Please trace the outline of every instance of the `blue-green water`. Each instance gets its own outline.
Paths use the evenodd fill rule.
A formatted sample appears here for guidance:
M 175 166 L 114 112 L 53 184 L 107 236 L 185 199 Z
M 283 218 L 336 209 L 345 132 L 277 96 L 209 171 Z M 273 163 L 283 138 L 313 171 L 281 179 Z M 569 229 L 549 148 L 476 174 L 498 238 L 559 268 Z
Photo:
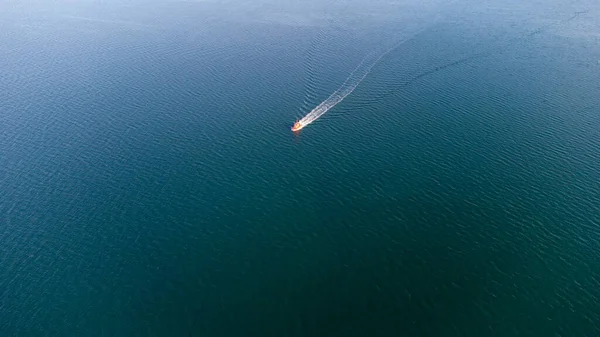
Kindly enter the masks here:
M 64 2 L 0 5 L 0 336 L 599 336 L 600 324 L 600 6 L 593 1 L 436 1 L 424 2 L 356 1 L 230 1 Z M 296 136 L 289 131 L 294 120 L 310 111 L 339 87 L 366 54 L 397 45 L 379 61 L 351 95 Z

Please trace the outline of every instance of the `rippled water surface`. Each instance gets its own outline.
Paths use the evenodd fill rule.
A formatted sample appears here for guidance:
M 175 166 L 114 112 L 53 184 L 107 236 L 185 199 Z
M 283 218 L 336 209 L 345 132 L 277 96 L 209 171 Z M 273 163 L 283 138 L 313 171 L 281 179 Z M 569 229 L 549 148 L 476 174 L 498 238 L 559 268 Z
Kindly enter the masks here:
M 270 0 L 105 2 L 60 0 L 0 4 L 0 336 L 600 336 L 600 5 L 595 1 L 438 0 L 418 1 L 316 1 Z M 374 63 L 354 91 L 295 136 L 289 127 L 339 88 L 365 57 Z

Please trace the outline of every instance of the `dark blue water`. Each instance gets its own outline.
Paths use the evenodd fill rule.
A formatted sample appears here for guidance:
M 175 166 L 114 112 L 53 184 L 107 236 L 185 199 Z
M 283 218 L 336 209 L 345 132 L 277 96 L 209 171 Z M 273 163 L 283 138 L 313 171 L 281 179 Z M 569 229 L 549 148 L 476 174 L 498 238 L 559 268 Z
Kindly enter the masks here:
M 497 1 L 366 2 L 256 1 L 52 2 L 0 4 L 0 336 L 598 336 L 600 332 L 600 24 L 600 6 L 592 1 L 509 2 Z M 296 136 L 289 129 L 294 120 L 306 114 L 338 88 L 366 54 L 394 46 L 373 68 L 352 94 Z

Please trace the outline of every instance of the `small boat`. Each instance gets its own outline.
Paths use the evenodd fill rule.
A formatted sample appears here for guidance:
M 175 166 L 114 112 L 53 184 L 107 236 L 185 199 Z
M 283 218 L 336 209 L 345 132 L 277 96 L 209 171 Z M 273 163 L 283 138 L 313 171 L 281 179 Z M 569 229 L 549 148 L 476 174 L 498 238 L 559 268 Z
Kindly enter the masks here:
M 291 130 L 295 132 L 300 130 L 305 126 L 299 122 L 301 121 L 296 120 L 296 121 L 292 127 Z

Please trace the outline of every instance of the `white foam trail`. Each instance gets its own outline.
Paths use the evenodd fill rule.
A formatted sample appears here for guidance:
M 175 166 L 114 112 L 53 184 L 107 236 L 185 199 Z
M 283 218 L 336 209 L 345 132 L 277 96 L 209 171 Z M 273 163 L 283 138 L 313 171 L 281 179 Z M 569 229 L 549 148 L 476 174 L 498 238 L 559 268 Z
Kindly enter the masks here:
M 360 63 L 339 88 L 335 91 L 326 99 L 302 118 L 298 121 L 302 127 L 302 128 L 315 121 L 332 108 L 338 104 L 354 91 L 370 72 L 373 67 L 386 55 L 390 52 L 411 39 L 425 29 L 424 27 L 408 38 L 402 40 L 391 47 L 382 53 L 373 61 L 364 63 L 373 53 L 369 53 Z
M 372 64 L 363 71 L 359 71 L 364 62 L 370 54 L 368 54 L 355 69 L 338 89 L 331 94 L 328 98 L 321 103 L 310 112 L 302 118 L 299 122 L 303 127 L 313 122 L 329 110 L 339 103 L 347 96 L 355 90 L 355 89 L 366 76 L 369 72 L 376 62 Z M 356 81 L 355 75 L 358 71 L 360 76 Z

